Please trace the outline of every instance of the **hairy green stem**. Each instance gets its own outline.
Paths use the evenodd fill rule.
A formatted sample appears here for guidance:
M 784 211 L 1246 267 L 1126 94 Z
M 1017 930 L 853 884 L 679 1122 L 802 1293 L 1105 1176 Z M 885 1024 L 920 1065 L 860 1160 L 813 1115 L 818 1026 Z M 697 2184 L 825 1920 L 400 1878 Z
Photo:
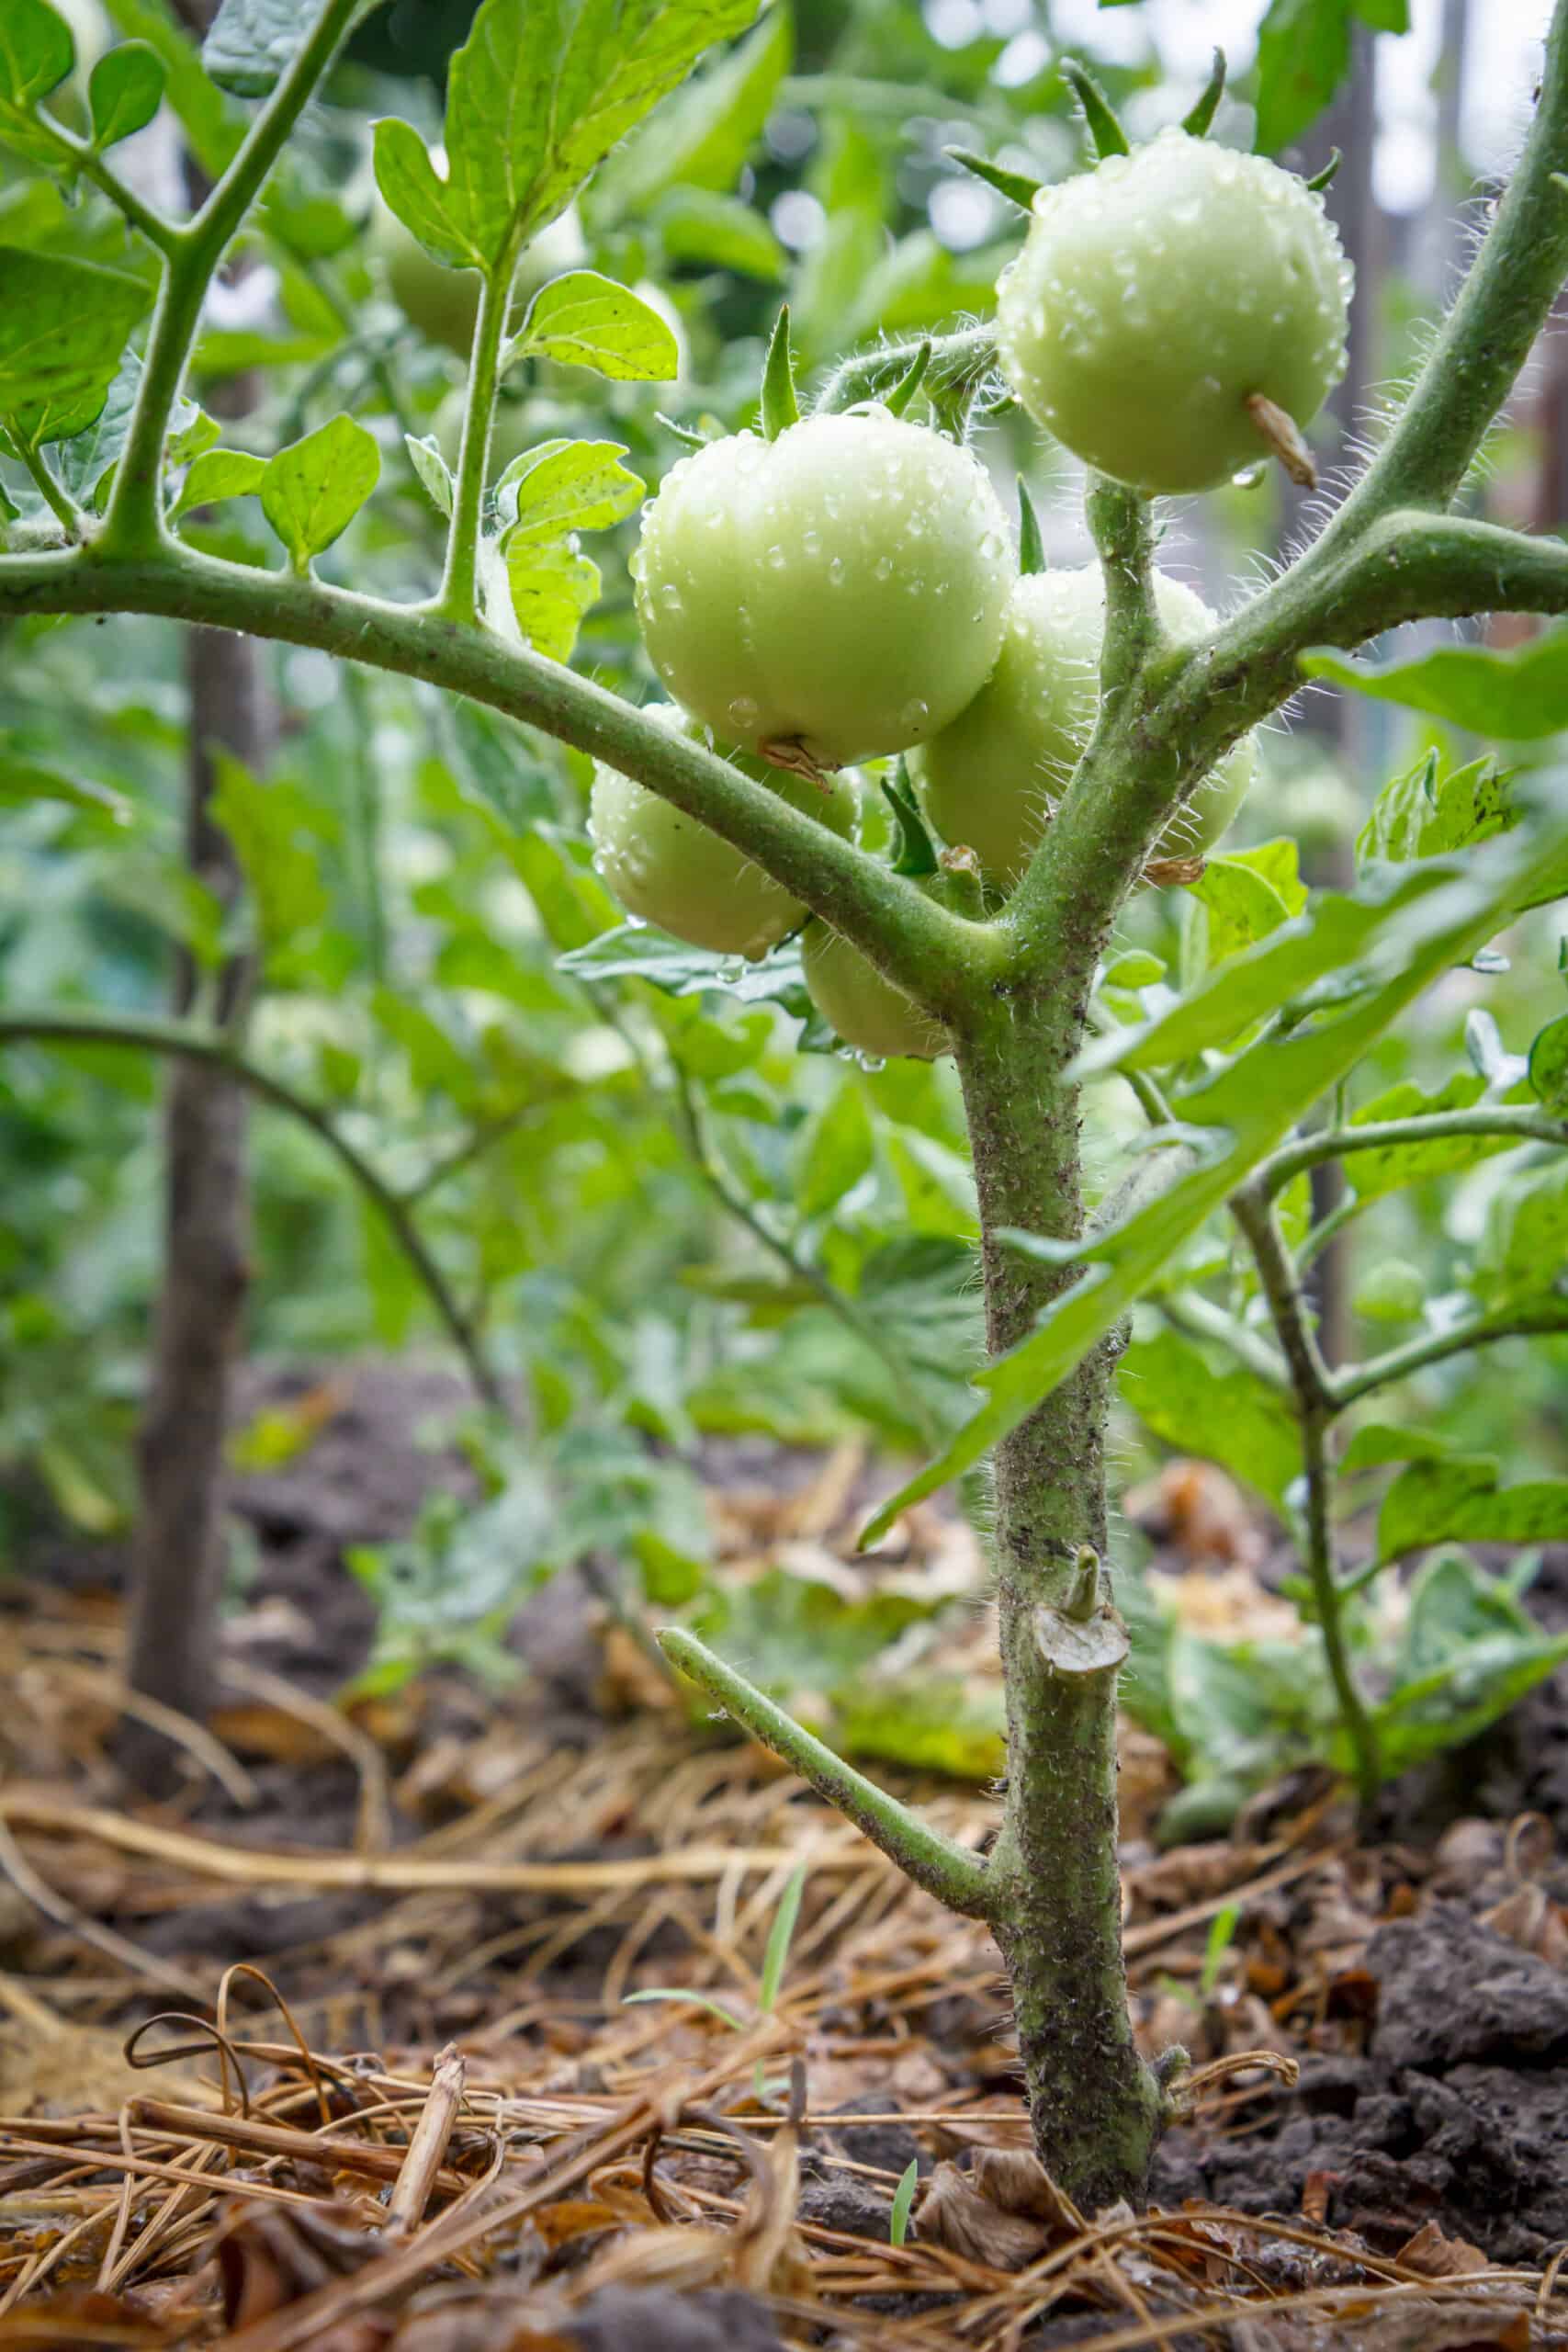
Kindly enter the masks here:
M 532 724 L 643 783 L 739 848 L 859 946 L 919 1004 L 942 1018 L 987 991 L 1007 955 L 998 929 L 953 915 L 886 866 L 703 747 L 668 730 L 595 683 L 487 630 L 465 629 L 422 608 L 401 606 L 283 572 L 264 572 L 178 547 L 140 558 L 94 560 L 94 550 L 0 555 L 0 619 L 41 612 L 139 612 L 247 631 L 423 680 Z
M 1425 1334 L 1338 1374 L 1332 1382 L 1331 1400 L 1336 1411 L 1342 1411 L 1383 1386 L 1403 1379 L 1460 1353 L 1516 1337 L 1540 1337 L 1568 1333 L 1568 1299 L 1549 1299 L 1529 1307 L 1470 1319 L 1439 1333 Z
M 1338 1408 L 1311 1326 L 1299 1282 L 1268 1199 L 1252 1184 L 1234 1193 L 1228 1206 L 1250 1246 L 1295 1391 L 1306 1481 L 1305 1559 L 1330 1674 L 1354 1759 L 1358 1792 L 1363 1809 L 1371 1803 L 1382 1778 L 1376 1733 L 1355 1680 L 1346 1641 L 1343 1598 L 1336 1566 L 1332 1523 L 1332 1471 L 1328 1430 Z
M 998 1446 L 995 1460 L 994 1548 L 1008 1725 L 1007 1799 L 990 1868 L 993 1928 L 1007 1964 L 1038 2154 L 1056 2182 L 1087 2210 L 1144 2193 L 1161 2110 L 1160 2089 L 1133 2043 L 1121 1947 L 1117 1840 L 1114 1658 L 1092 1671 L 1066 1671 L 1041 1635 L 1054 1615 L 1077 1605 L 1084 1553 L 1103 1559 L 1108 1546 L 1104 1440 L 1117 1343 L 1101 1342 Z M 1006 1247 L 996 1237 L 1008 1227 L 1062 1240 L 1080 1238 L 1085 1221 L 1077 1092 L 1063 1079 L 1083 1033 L 1087 999 L 1071 971 L 999 1006 L 988 1023 L 962 1040 L 959 1056 L 980 1204 L 988 1355 L 994 1361 L 1018 1345 L 1077 1272 Z
M 950 335 L 906 340 L 842 360 L 826 380 L 813 405 L 813 414 L 837 413 L 874 398 L 880 390 L 896 385 L 916 362 L 925 343 L 931 346 L 927 379 L 931 385 L 949 382 L 970 371 L 982 372 L 995 357 L 994 331 L 988 326 L 964 330 Z
M 1325 1129 L 1281 1148 L 1257 1171 L 1256 1183 L 1265 1198 L 1272 1199 L 1302 1172 L 1360 1150 L 1401 1148 L 1472 1136 L 1496 1136 L 1518 1143 L 1534 1141 L 1568 1147 L 1568 1122 L 1526 1106 L 1477 1104 L 1473 1107 Z
M 378 1210 L 417 1275 L 464 1361 L 478 1395 L 494 1410 L 509 1413 L 503 1387 L 486 1353 L 480 1335 L 462 1309 L 418 1228 L 406 1198 L 387 1182 L 322 1107 L 247 1057 L 230 1035 L 153 1016 L 106 1016 L 60 1009 L 0 1008 L 0 1043 L 35 1042 L 59 1045 L 122 1047 L 202 1062 L 220 1069 L 257 1097 L 288 1113 L 320 1137 Z
M 181 232 L 179 227 L 155 212 L 121 180 L 96 148 L 40 109 L 35 118 L 36 126 L 47 135 L 69 167 L 79 171 L 106 196 L 130 225 L 165 256 L 174 253 Z
M 657 1637 L 667 1657 L 763 1745 L 784 1761 L 897 1864 L 913 1883 L 954 1911 L 981 1918 L 990 1918 L 989 1871 L 986 1862 L 854 1770 L 692 1635 L 676 1628 L 660 1629 Z
M 371 0 L 325 0 L 319 16 L 198 213 L 184 227 L 164 224 L 166 235 L 155 241 L 164 259 L 138 397 L 96 551 L 99 557 L 147 557 L 166 544 L 162 505 L 163 458 L 170 420 L 180 392 L 209 282 L 276 162 L 296 121 L 355 18 L 367 9 Z
M 500 261 L 483 278 L 470 359 L 462 433 L 442 585 L 434 608 L 445 617 L 463 626 L 476 626 L 479 618 L 479 568 L 483 502 L 499 373 L 500 354 L 510 302 L 515 255 L 509 243 Z
M 74 541 L 80 537 L 83 517 L 80 510 L 51 471 L 41 449 L 31 446 L 17 434 L 12 436 L 21 463 L 61 525 L 68 539 Z

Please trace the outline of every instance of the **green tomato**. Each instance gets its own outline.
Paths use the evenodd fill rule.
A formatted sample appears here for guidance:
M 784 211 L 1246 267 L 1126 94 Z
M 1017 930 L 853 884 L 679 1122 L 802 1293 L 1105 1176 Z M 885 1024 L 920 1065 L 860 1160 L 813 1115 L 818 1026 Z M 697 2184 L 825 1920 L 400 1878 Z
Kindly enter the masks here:
M 1098 707 L 1098 670 L 1104 624 L 1104 582 L 1099 566 L 1027 575 L 1014 585 L 1002 651 L 989 683 L 953 723 L 911 756 L 910 767 L 930 820 L 946 841 L 974 848 L 989 882 L 1010 889 L 1021 878 L 1048 820 L 1051 805 L 1066 786 L 1092 729 Z M 1257 769 L 1256 741 L 1248 734 L 1230 752 L 1168 825 L 1150 854 L 1160 859 L 1206 852 L 1226 829 L 1250 787 Z M 1161 625 L 1177 643 L 1196 639 L 1214 625 L 1215 616 L 1194 591 L 1167 574 L 1155 574 L 1155 602 Z
M 998 355 L 1006 379 L 1032 416 L 1089 466 L 1151 494 L 1197 492 L 1215 485 L 1269 454 L 1246 402 L 1261 394 L 1304 427 L 1344 371 L 1351 272 L 1319 195 L 1267 159 L 1224 148 L 1170 127 L 1132 155 L 1104 158 L 1093 171 L 1039 190 L 1024 250 L 998 284 Z
M 370 230 L 372 249 L 380 261 L 389 293 L 407 319 L 425 338 L 468 359 L 479 311 L 481 280 L 476 270 L 449 268 L 434 258 L 378 197 Z M 522 305 L 549 278 L 583 264 L 587 250 L 576 208 L 570 208 L 533 240 L 521 259 L 513 289 L 513 305 Z M 440 148 L 432 151 L 438 171 L 446 173 L 446 157 Z
M 1424 1314 L 1429 1287 L 1417 1268 L 1404 1261 L 1386 1258 L 1368 1271 L 1358 1284 L 1352 1304 L 1357 1314 L 1366 1319 L 1395 1322 L 1415 1319 Z
M 806 420 L 769 443 L 748 432 L 716 442 L 674 466 L 644 514 L 641 541 L 633 561 L 637 612 L 649 657 L 670 692 L 721 736 L 750 747 L 797 743 L 823 768 L 906 749 L 946 725 L 979 690 L 998 656 L 1014 563 L 1003 514 L 979 460 L 968 450 L 875 407 Z
M 604 763 L 595 763 L 589 820 L 596 871 L 628 913 L 708 951 L 758 960 L 804 922 L 808 910 L 783 887 L 727 841 L 654 792 Z M 858 778 L 836 777 L 827 787 L 731 752 L 732 763 L 843 837 L 853 831 L 858 798 Z M 659 706 L 644 715 L 699 743 L 707 740 L 705 728 L 673 706 Z
M 804 932 L 801 945 L 803 974 L 812 1001 L 821 1016 L 845 1043 L 877 1059 L 905 1057 L 931 1060 L 951 1052 L 951 1044 L 943 1028 L 919 1009 L 897 987 L 885 978 L 852 944 L 815 917 Z

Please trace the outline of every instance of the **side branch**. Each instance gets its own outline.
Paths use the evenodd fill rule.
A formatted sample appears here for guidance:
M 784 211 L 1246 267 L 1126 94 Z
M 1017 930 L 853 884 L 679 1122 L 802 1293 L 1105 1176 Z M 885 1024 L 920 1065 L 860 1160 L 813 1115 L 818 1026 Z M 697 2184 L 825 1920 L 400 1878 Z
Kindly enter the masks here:
M 1524 1106 L 1477 1107 L 1326 1130 L 1285 1146 L 1262 1165 L 1253 1181 L 1265 1200 L 1276 1197 L 1299 1173 L 1366 1149 L 1390 1149 L 1474 1136 L 1496 1136 L 1518 1144 L 1534 1141 L 1568 1147 L 1568 1123 Z
M 1382 1776 L 1376 1733 L 1356 1684 L 1346 1641 L 1333 1544 L 1330 1427 L 1337 1407 L 1308 1317 L 1299 1283 L 1270 1205 L 1252 1185 L 1241 1187 L 1227 1204 L 1254 1256 L 1264 1293 L 1289 1369 L 1301 1433 L 1306 1491 L 1304 1555 L 1327 1664 L 1355 1763 L 1358 1790 L 1363 1808 L 1371 1804 Z
M 667 1627 L 657 1637 L 668 1658 L 719 1703 L 749 1732 L 804 1778 L 823 1798 L 859 1827 L 914 1883 L 953 1910 L 987 1919 L 991 1911 L 987 1864 L 858 1772 L 689 1634 Z
M 929 380 L 934 385 L 967 373 L 983 371 L 994 360 L 995 340 L 992 327 L 981 326 L 943 336 L 903 341 L 842 361 L 829 377 L 813 405 L 813 413 L 838 413 L 896 385 L 908 373 L 927 339 L 931 343 Z
M 203 1062 L 220 1069 L 261 1100 L 289 1114 L 319 1136 L 380 1214 L 419 1278 L 466 1365 L 478 1395 L 485 1403 L 504 1415 L 509 1410 L 501 1383 L 485 1351 L 479 1334 L 465 1313 L 418 1229 L 409 1204 L 347 1138 L 324 1109 L 246 1057 L 229 1036 L 158 1017 L 103 1016 L 66 1010 L 0 1009 L 0 1045 L 30 1041 L 65 1046 L 117 1046 Z
M 1568 164 L 1568 0 L 1559 0 L 1549 33 L 1534 119 L 1506 191 L 1466 279 L 1378 455 L 1325 536 L 1326 540 L 1355 537 L 1377 517 L 1402 504 L 1446 505 L 1452 499 L 1524 364 L 1568 274 L 1568 189 L 1560 177 Z
M 1530 1306 L 1466 1321 L 1439 1333 L 1422 1335 L 1347 1371 L 1332 1381 L 1331 1395 L 1335 1411 L 1341 1411 L 1381 1388 L 1460 1353 L 1513 1338 L 1568 1335 L 1568 1299 L 1547 1298 Z
M 947 1015 L 987 989 L 1007 952 L 996 928 L 961 919 L 926 898 L 912 884 L 709 752 L 660 727 L 607 690 L 538 654 L 512 647 L 491 632 L 459 627 L 423 608 L 401 607 L 285 572 L 265 571 L 173 548 L 139 557 L 95 561 L 91 551 L 0 555 L 0 618 L 40 613 L 139 613 L 245 631 L 417 678 L 500 710 L 622 770 L 725 838 L 847 936 L 926 1011 Z

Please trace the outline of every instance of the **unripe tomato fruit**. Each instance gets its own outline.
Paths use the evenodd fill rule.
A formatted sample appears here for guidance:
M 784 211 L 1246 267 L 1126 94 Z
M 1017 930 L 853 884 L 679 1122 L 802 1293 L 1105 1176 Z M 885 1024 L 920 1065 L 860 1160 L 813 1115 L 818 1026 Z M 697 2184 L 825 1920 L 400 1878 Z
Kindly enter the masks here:
M 1063 791 L 1092 730 L 1098 706 L 1098 670 L 1104 627 L 1104 581 L 1099 566 L 1027 575 L 1014 585 L 1001 655 L 989 682 L 959 718 L 910 757 L 910 768 L 929 820 L 945 840 L 975 849 L 988 881 L 1010 889 L 1021 878 L 1048 821 L 1050 805 Z M 1228 826 L 1253 782 L 1257 763 L 1255 739 L 1249 735 L 1235 745 L 1170 821 L 1150 853 L 1163 860 L 1199 854 L 1210 848 Z M 1213 627 L 1216 617 L 1194 591 L 1167 574 L 1154 575 L 1156 610 L 1165 630 L 1178 643 L 1193 640 Z
M 726 740 L 756 747 L 797 741 L 822 768 L 909 748 L 952 719 L 981 687 L 998 655 L 1014 562 L 1002 511 L 975 455 L 933 433 L 874 408 L 807 419 L 769 443 L 748 432 L 716 442 L 674 466 L 644 514 L 641 542 L 633 560 L 637 612 L 649 657 L 671 695 Z
M 952 1050 L 944 1029 L 919 1009 L 897 987 L 885 978 L 853 944 L 816 917 L 807 925 L 801 941 L 803 975 L 813 1003 L 827 1023 L 845 1043 L 878 1059 L 904 1057 L 931 1060 Z
M 1259 393 L 1304 427 L 1344 371 L 1351 272 L 1319 195 L 1267 159 L 1218 146 L 1171 127 L 1132 154 L 1109 156 L 1089 172 L 1038 191 L 1025 248 L 998 283 L 998 354 L 1004 375 L 1029 413 L 1077 457 L 1114 479 L 1153 494 L 1202 491 L 1269 454 L 1246 403 Z
M 709 952 L 759 959 L 805 921 L 807 910 L 779 883 L 723 838 L 637 781 L 601 763 L 595 765 L 588 820 L 596 871 L 627 912 Z M 857 779 L 840 775 L 823 786 L 732 752 L 732 763 L 843 837 L 853 831 L 858 798 Z M 643 714 L 694 741 L 706 741 L 703 726 L 672 706 L 658 706 Z
M 407 319 L 424 337 L 468 359 L 479 306 L 481 277 L 477 270 L 450 268 L 436 261 L 378 196 L 371 229 L 371 246 L 380 260 L 389 293 Z M 570 207 L 536 236 L 522 256 L 513 288 L 513 307 L 523 305 L 547 279 L 581 265 L 588 253 L 576 208 Z M 444 152 L 432 151 L 439 171 L 446 171 Z

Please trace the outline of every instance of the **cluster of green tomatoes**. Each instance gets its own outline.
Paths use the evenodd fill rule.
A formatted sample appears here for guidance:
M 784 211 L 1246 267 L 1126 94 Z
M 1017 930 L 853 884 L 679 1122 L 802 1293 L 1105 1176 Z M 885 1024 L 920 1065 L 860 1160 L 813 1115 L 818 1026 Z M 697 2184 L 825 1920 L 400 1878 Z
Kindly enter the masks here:
M 865 788 L 855 762 L 905 756 L 924 820 L 950 854 L 921 888 L 951 892 L 954 851 L 968 850 L 995 904 L 1021 879 L 1094 727 L 1104 606 L 1100 570 L 1024 572 L 990 479 L 972 450 L 874 404 L 794 423 L 770 440 L 748 431 L 712 442 L 674 466 L 647 510 L 632 570 L 644 646 L 672 701 L 649 715 L 703 741 L 837 833 L 856 835 Z M 1003 377 L 1032 420 L 1090 467 L 1148 495 L 1203 491 L 1292 447 L 1344 368 L 1350 273 L 1319 193 L 1273 164 L 1171 127 L 1138 151 L 1106 154 L 1092 170 L 1036 192 L 1025 247 L 999 281 L 995 342 Z M 601 765 L 589 818 L 599 873 L 629 913 L 710 952 L 757 959 L 801 927 L 804 976 L 817 1009 L 845 1043 L 874 1057 L 944 1053 L 945 1032 L 789 892 L 717 835 L 633 780 Z M 1151 853 L 1156 859 L 1199 855 L 1222 835 L 1252 783 L 1257 747 L 1245 738 L 1203 781 Z M 1201 637 L 1215 617 L 1191 590 L 1162 573 L 1155 581 L 1157 618 L 1173 644 Z

